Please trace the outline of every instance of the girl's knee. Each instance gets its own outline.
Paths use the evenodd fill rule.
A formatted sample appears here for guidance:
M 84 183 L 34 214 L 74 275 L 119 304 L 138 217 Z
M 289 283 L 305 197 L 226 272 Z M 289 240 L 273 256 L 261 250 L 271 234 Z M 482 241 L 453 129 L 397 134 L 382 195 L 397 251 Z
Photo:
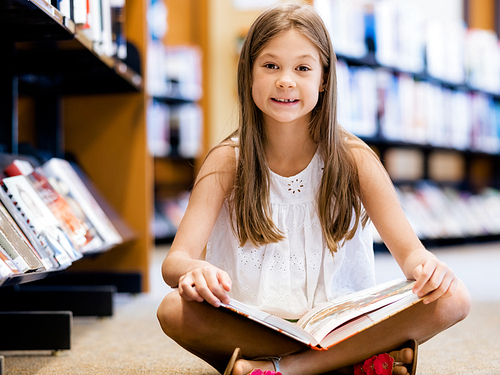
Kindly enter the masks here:
M 443 300 L 444 307 L 441 314 L 444 321 L 443 323 L 450 326 L 455 324 L 461 321 L 467 317 L 469 313 L 471 305 L 471 297 L 467 289 L 460 279 L 458 285 L 452 296 Z
M 471 297 L 469 292 L 461 280 L 459 282 L 456 292 L 456 302 L 457 308 L 456 306 L 457 316 L 457 322 L 462 320 L 466 318 L 470 311 L 472 300 L 471 302 Z
M 179 327 L 179 318 L 178 314 L 180 305 L 180 297 L 175 290 L 164 297 L 157 310 L 157 317 L 161 327 L 165 334 L 172 338 L 174 338 L 177 334 L 177 330 Z

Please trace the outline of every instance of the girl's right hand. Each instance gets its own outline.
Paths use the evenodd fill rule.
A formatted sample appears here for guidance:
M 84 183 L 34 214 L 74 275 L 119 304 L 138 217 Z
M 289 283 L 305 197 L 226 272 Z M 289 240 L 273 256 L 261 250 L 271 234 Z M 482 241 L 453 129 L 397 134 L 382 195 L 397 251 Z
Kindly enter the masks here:
M 228 274 L 224 271 L 212 265 L 208 264 L 188 272 L 184 275 L 180 277 L 178 287 L 179 293 L 185 300 L 201 302 L 206 301 L 215 307 L 219 307 L 221 303 L 228 304 L 230 299 L 226 292 L 230 291 L 232 282 Z

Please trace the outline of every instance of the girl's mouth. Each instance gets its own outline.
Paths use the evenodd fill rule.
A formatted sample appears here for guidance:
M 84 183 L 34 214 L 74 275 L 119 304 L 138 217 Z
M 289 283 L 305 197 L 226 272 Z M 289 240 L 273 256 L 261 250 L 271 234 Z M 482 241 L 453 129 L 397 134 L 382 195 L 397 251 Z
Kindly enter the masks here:
M 284 103 L 293 103 L 298 101 L 298 99 L 286 99 L 276 98 L 272 98 L 272 100 L 277 102 Z

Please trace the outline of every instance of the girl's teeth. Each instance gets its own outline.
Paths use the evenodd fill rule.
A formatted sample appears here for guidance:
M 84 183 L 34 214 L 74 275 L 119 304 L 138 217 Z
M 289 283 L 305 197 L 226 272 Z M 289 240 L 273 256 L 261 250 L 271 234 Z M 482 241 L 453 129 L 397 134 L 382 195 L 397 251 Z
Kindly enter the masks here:
M 296 100 L 292 99 L 276 99 L 277 101 L 282 102 L 293 102 Z

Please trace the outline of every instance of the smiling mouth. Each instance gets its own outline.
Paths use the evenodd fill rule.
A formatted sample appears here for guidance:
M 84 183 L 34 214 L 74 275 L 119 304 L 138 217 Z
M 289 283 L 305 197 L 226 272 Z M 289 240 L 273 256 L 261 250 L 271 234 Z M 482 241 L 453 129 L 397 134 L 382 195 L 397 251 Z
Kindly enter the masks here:
M 297 99 L 286 99 L 272 98 L 272 100 L 283 103 L 291 103 L 296 102 L 299 100 Z

